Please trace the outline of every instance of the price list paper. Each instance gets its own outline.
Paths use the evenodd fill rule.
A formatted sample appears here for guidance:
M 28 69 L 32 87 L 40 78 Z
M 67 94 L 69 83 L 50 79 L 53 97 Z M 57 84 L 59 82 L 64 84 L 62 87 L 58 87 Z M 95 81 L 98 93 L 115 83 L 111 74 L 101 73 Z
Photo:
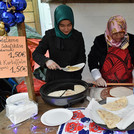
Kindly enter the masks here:
M 27 60 L 26 45 L 26 41 L 25 36 L 13 37 L 15 36 L 0 36 L 0 78 L 18 77 L 28 76 L 27 65 Z

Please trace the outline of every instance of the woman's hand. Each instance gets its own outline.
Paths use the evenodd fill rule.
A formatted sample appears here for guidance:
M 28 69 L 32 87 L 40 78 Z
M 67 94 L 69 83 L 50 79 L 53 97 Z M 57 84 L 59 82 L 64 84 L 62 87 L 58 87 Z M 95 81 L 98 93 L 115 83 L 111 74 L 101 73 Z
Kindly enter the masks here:
M 56 70 L 57 68 L 60 69 L 61 69 L 59 65 L 55 62 L 53 60 L 49 60 L 46 62 L 46 66 L 50 69 L 52 70 Z
M 99 86 L 107 87 L 106 81 L 101 77 L 96 80 L 96 85 Z

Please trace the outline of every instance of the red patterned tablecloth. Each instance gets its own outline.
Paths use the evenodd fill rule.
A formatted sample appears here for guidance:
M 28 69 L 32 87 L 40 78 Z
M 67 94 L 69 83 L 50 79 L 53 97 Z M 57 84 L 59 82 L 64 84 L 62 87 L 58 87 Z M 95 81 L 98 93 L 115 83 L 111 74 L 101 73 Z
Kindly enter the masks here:
M 73 113 L 73 115 L 72 119 L 67 122 L 67 123 L 60 125 L 58 130 L 57 133 L 58 134 L 134 134 L 134 130 L 126 131 L 116 131 L 106 130 L 106 129 L 101 127 L 96 124 L 90 119 L 86 117 L 85 116 L 83 113 L 84 108 L 80 108 L 76 109 L 72 109 Z

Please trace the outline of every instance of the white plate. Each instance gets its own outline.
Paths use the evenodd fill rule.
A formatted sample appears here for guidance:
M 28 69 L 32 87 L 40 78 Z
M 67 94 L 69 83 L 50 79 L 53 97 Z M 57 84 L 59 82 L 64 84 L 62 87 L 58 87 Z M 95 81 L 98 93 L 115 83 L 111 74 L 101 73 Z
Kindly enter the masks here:
M 85 63 L 81 63 L 71 66 L 74 67 L 79 67 L 79 69 L 71 71 L 72 70 L 66 70 L 66 72 L 72 72 L 77 71 L 81 69 L 85 66 Z
M 72 118 L 73 114 L 74 113 L 70 110 L 62 108 L 55 108 L 57 109 L 53 109 L 46 112 L 41 116 L 41 121 L 44 125 L 51 126 L 55 126 L 60 125 L 67 122 L 68 121 Z
M 12 95 L 6 99 L 6 104 L 17 104 L 22 102 L 23 100 L 23 102 L 27 100 L 29 100 L 28 93 L 18 93 L 13 95 Z

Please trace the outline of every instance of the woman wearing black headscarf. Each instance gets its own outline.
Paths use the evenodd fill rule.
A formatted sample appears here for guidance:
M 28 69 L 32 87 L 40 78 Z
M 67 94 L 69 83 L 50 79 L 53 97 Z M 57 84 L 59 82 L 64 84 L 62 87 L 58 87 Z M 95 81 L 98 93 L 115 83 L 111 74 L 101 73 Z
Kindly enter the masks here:
M 85 47 L 83 38 L 82 33 L 74 29 L 74 18 L 72 10 L 69 6 L 63 5 L 61 5 L 57 7 L 54 13 L 54 23 L 55 27 L 54 28 L 47 31 L 46 31 L 45 35 L 39 43 L 39 45 L 33 53 L 33 58 L 37 64 L 38 63 L 41 67 L 46 67 L 47 69 L 46 76 L 46 80 L 44 81 L 48 82 L 59 79 L 80 79 L 82 78 L 81 73 L 82 73 L 82 69 L 78 71 L 72 72 L 66 72 L 62 70 L 61 71 L 61 67 L 65 67 L 68 65 L 73 65 L 86 62 Z M 49 53 L 49 58 L 45 57 L 44 55 L 48 49 Z

